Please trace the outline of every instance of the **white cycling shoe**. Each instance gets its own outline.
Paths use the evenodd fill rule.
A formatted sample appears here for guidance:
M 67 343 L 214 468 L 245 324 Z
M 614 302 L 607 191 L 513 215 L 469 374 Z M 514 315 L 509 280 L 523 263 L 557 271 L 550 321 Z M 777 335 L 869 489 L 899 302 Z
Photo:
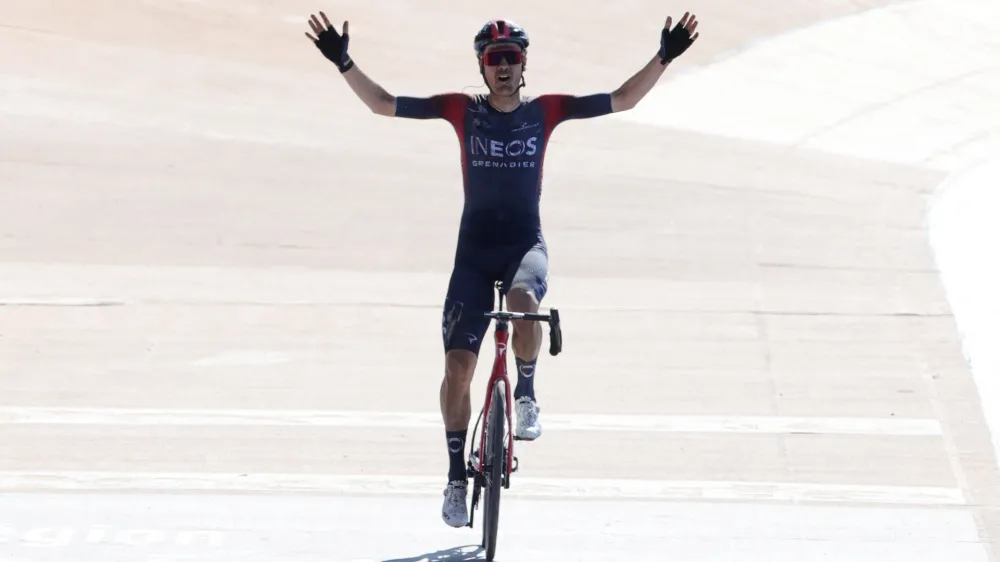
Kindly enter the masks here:
M 515 431 L 515 437 L 520 440 L 524 440 L 531 441 L 536 439 L 542 434 L 542 428 L 539 419 L 539 408 L 532 398 L 524 396 L 516 401 L 515 406 L 515 410 L 517 419 Z
M 442 509 L 442 518 L 446 524 L 452 527 L 459 528 L 467 525 L 469 520 L 469 516 L 467 504 L 468 482 L 460 480 L 449 482 L 444 492 L 444 501 Z

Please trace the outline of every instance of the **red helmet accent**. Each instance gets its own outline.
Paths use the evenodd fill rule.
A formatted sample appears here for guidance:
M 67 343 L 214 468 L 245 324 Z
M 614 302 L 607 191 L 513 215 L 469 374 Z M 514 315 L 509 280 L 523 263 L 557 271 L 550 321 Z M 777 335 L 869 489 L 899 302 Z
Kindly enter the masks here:
M 490 44 L 501 42 L 511 42 L 519 45 L 523 51 L 527 49 L 529 42 L 527 34 L 522 28 L 512 21 L 501 19 L 494 19 L 486 23 L 477 34 L 474 40 L 474 48 L 478 53 L 482 53 L 486 47 Z

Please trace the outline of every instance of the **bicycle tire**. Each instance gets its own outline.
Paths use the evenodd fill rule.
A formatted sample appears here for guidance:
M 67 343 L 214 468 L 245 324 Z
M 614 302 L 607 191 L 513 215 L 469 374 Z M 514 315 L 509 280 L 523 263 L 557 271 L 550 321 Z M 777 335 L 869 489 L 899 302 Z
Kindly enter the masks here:
M 486 436 L 483 471 L 485 476 L 483 526 L 483 547 L 485 551 L 487 561 L 492 561 L 496 552 L 499 515 L 500 492 L 503 486 L 503 468 L 506 454 L 504 446 L 504 423 L 506 419 L 505 408 L 505 397 L 501 389 L 501 383 L 496 383 L 492 390 L 492 396 L 486 429 Z

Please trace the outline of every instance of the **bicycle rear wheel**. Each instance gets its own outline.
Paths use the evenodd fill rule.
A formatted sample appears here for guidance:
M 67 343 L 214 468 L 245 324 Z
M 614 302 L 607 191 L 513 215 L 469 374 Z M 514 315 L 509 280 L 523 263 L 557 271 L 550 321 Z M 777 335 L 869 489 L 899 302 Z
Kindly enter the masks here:
M 505 396 L 500 381 L 493 386 L 490 410 L 486 418 L 483 473 L 485 477 L 484 496 L 484 504 L 483 547 L 486 552 L 486 560 L 492 561 L 496 550 L 499 514 L 500 492 L 503 485 L 503 469 L 506 459 L 504 443 L 506 412 L 505 407 Z

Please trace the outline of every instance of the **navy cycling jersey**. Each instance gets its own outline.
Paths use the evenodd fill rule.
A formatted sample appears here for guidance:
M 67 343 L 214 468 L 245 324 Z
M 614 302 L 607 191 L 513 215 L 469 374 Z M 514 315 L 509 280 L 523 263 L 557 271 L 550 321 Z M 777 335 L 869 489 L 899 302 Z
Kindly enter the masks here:
M 460 228 L 461 236 L 467 240 L 494 243 L 512 242 L 530 237 L 542 238 L 539 208 L 542 189 L 544 151 L 555 127 L 565 120 L 597 117 L 611 113 L 611 96 L 607 93 L 578 96 L 562 94 L 549 94 L 526 99 L 512 112 L 499 112 L 488 101 L 486 95 L 472 96 L 460 93 L 447 93 L 424 98 L 402 96 L 396 98 L 396 117 L 416 119 L 444 119 L 451 123 L 460 141 L 465 201 Z

